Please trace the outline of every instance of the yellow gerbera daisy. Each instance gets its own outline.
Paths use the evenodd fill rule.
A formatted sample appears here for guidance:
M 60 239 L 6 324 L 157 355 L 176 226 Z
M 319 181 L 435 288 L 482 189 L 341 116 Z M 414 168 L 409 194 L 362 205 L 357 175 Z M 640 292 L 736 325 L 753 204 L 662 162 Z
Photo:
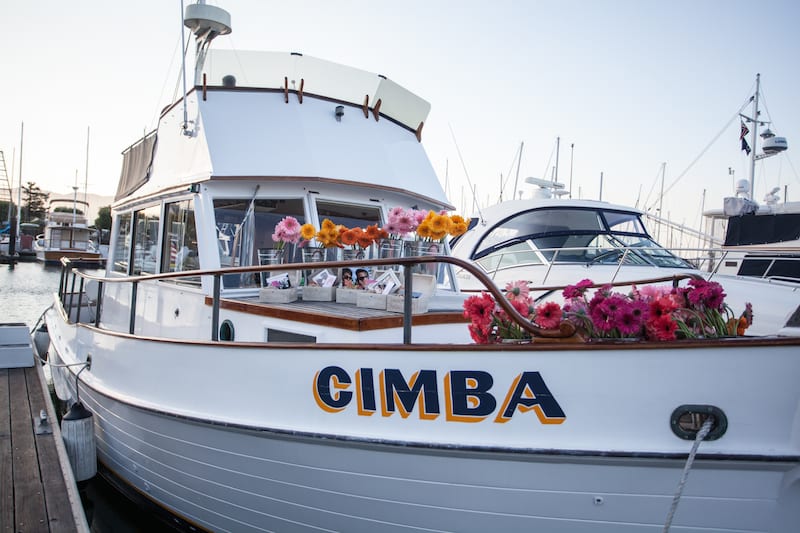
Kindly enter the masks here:
M 302 224 L 300 231 L 301 236 L 304 240 L 309 241 L 314 238 L 317 232 L 316 228 L 310 223 Z

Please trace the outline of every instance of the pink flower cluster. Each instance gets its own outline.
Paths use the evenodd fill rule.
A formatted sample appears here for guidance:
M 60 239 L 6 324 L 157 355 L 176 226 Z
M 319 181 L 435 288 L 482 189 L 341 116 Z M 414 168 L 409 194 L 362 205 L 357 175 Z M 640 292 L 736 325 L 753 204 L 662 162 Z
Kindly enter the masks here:
M 725 294 L 720 284 L 700 279 L 691 279 L 686 287 L 647 286 L 640 289 L 634 286 L 628 295 L 612 292 L 612 286 L 601 286 L 589 299 L 588 290 L 594 285 L 591 280 L 584 280 L 563 290 L 565 304 L 563 309 L 566 317 L 592 338 L 641 338 L 660 341 L 682 338 L 713 337 L 741 334 L 742 330 L 724 301 Z M 752 324 L 752 311 L 749 303 L 747 308 L 749 312 L 746 326 Z
M 271 237 L 276 244 L 276 248 L 281 249 L 288 243 L 294 244 L 300 241 L 300 230 L 301 226 L 296 218 L 290 216 L 286 216 L 277 224 Z
M 391 209 L 388 214 L 387 220 L 382 229 L 386 231 L 392 238 L 401 238 L 411 233 L 415 232 L 420 223 L 423 221 L 428 214 L 428 210 L 416 210 L 411 208 L 407 209 L 398 206 Z
M 565 301 L 563 307 L 553 301 L 536 306 L 526 282 L 518 281 L 506 284 L 505 297 L 514 309 L 529 320 L 544 329 L 556 329 L 563 320 L 569 320 L 588 338 L 631 338 L 664 341 L 680 338 L 718 337 L 742 335 L 753 320 L 752 306 L 748 303 L 743 313 L 737 319 L 725 302 L 725 294 L 720 284 L 700 279 L 691 279 L 685 287 L 654 286 L 633 287 L 627 295 L 614 291 L 610 285 L 599 286 L 590 296 L 589 292 L 595 285 L 591 280 L 586 279 L 565 288 L 562 293 Z M 473 340 L 480 344 L 496 343 L 506 339 L 529 339 L 530 335 L 498 305 L 490 294 L 483 293 L 465 299 L 464 316 L 470 320 L 469 331 Z
M 525 330 L 503 310 L 487 292 L 466 299 L 463 305 L 465 318 L 470 319 L 469 330 L 472 339 L 477 343 L 481 344 L 498 343 L 505 339 L 530 339 L 530 334 Z M 549 302 L 536 307 L 530 295 L 527 283 L 522 280 L 506 284 L 505 291 L 506 298 L 516 311 L 540 327 L 546 329 L 558 328 L 562 318 L 562 309 L 556 302 Z

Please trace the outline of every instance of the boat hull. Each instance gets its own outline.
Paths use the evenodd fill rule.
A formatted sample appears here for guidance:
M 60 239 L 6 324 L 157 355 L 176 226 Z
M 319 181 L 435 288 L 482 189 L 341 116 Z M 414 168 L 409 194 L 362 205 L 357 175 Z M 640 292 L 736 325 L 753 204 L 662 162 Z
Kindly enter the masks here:
M 116 476 L 183 519 L 210 530 L 337 531 L 399 531 L 408 530 L 453 531 L 641 531 L 664 524 L 684 463 L 681 458 L 577 456 L 552 453 L 505 453 L 501 450 L 449 449 L 378 442 L 338 440 L 322 436 L 289 434 L 223 426 L 197 420 L 188 420 L 133 407 L 90 392 L 83 401 L 95 415 L 98 428 L 98 457 Z M 674 523 L 682 531 L 789 531 L 788 527 L 773 529 L 783 483 L 798 474 L 796 464 L 700 460 L 693 465 L 690 488 L 681 500 Z
M 800 368 L 795 346 L 776 347 L 759 355 L 758 349 L 637 350 L 635 346 L 591 351 L 566 348 L 518 349 L 491 352 L 468 347 L 430 352 L 430 348 L 376 351 L 358 347 L 278 349 L 167 342 L 101 333 L 93 329 L 65 324 L 52 309 L 47 315 L 51 337 L 50 362 L 73 364 L 91 356 L 91 368 L 80 375 L 80 399 L 95 415 L 99 461 L 133 489 L 190 523 L 208 530 L 347 531 L 637 531 L 660 530 L 667 518 L 692 442 L 679 439 L 669 431 L 669 412 L 682 403 L 706 403 L 718 406 L 728 415 L 728 431 L 721 439 L 702 443 L 672 523 L 679 531 L 793 531 L 800 518 L 800 457 L 797 438 L 798 393 L 792 385 Z M 512 376 L 522 370 L 539 372 L 564 410 L 563 421 L 520 410 L 504 423 L 493 416 L 467 423 L 453 421 L 442 384 L 438 400 L 408 410 L 378 406 L 373 414 L 361 413 L 352 405 L 336 410 L 321 399 L 320 372 L 334 367 L 348 374 L 397 370 L 410 377 L 416 369 L 435 371 L 439 378 L 453 370 L 478 369 L 494 376 L 492 392 L 500 403 Z M 77 367 L 55 367 L 58 393 L 74 400 Z M 339 390 L 352 390 L 356 380 Z M 746 372 L 748 385 L 739 385 Z
M 60 266 L 62 257 L 69 258 L 73 266 L 80 267 L 102 267 L 105 261 L 103 257 L 98 253 L 94 253 L 83 250 L 69 251 L 71 250 L 46 250 L 40 249 L 36 251 L 36 259 L 45 265 L 50 266 Z

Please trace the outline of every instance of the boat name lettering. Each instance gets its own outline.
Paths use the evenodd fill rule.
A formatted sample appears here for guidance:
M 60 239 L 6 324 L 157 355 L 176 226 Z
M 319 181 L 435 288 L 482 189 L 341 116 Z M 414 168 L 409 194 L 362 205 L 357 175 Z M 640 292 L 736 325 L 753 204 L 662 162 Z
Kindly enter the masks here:
M 440 388 L 437 370 L 417 370 L 407 380 L 399 369 L 384 369 L 377 372 L 371 368 L 359 368 L 352 375 L 339 366 L 327 366 L 314 375 L 313 392 L 316 403 L 323 410 L 330 413 L 338 413 L 350 408 L 356 408 L 359 416 L 370 416 L 378 412 L 386 418 L 398 412 L 402 418 L 407 418 L 416 409 L 420 419 L 431 420 L 438 418 L 442 413 L 439 394 Z M 539 372 L 528 371 L 518 374 L 511 382 L 501 401 L 490 392 L 494 384 L 494 377 L 486 371 L 470 370 L 451 370 L 444 375 L 441 382 L 444 399 L 444 413 L 446 421 L 471 423 L 480 422 L 492 416 L 495 423 L 506 423 L 517 413 L 533 412 L 542 424 L 561 424 L 566 418 L 565 414 L 545 383 Z

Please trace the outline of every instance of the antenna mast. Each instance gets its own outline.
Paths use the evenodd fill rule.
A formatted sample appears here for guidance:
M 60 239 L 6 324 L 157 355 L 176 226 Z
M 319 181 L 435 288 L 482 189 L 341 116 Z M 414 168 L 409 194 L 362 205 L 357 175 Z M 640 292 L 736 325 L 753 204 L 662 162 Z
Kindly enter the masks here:
M 757 73 L 756 82 L 756 88 L 753 103 L 753 124 L 751 140 L 751 151 L 750 180 L 750 199 L 754 201 L 755 197 L 754 190 L 756 151 L 757 132 L 759 123 L 759 116 L 758 105 L 760 89 L 760 73 Z
M 192 4 L 186 7 L 184 16 L 182 0 L 181 4 L 184 26 L 190 29 L 195 36 L 196 44 L 195 71 L 194 82 L 195 86 L 201 83 L 202 68 L 211 42 L 217 35 L 226 35 L 232 32 L 230 14 L 223 9 L 205 4 L 205 0 L 198 0 L 198 4 Z M 182 71 L 184 90 L 184 119 L 182 127 L 186 135 L 192 135 L 193 131 L 189 129 L 188 114 L 186 102 L 186 58 L 184 53 L 182 64 Z

